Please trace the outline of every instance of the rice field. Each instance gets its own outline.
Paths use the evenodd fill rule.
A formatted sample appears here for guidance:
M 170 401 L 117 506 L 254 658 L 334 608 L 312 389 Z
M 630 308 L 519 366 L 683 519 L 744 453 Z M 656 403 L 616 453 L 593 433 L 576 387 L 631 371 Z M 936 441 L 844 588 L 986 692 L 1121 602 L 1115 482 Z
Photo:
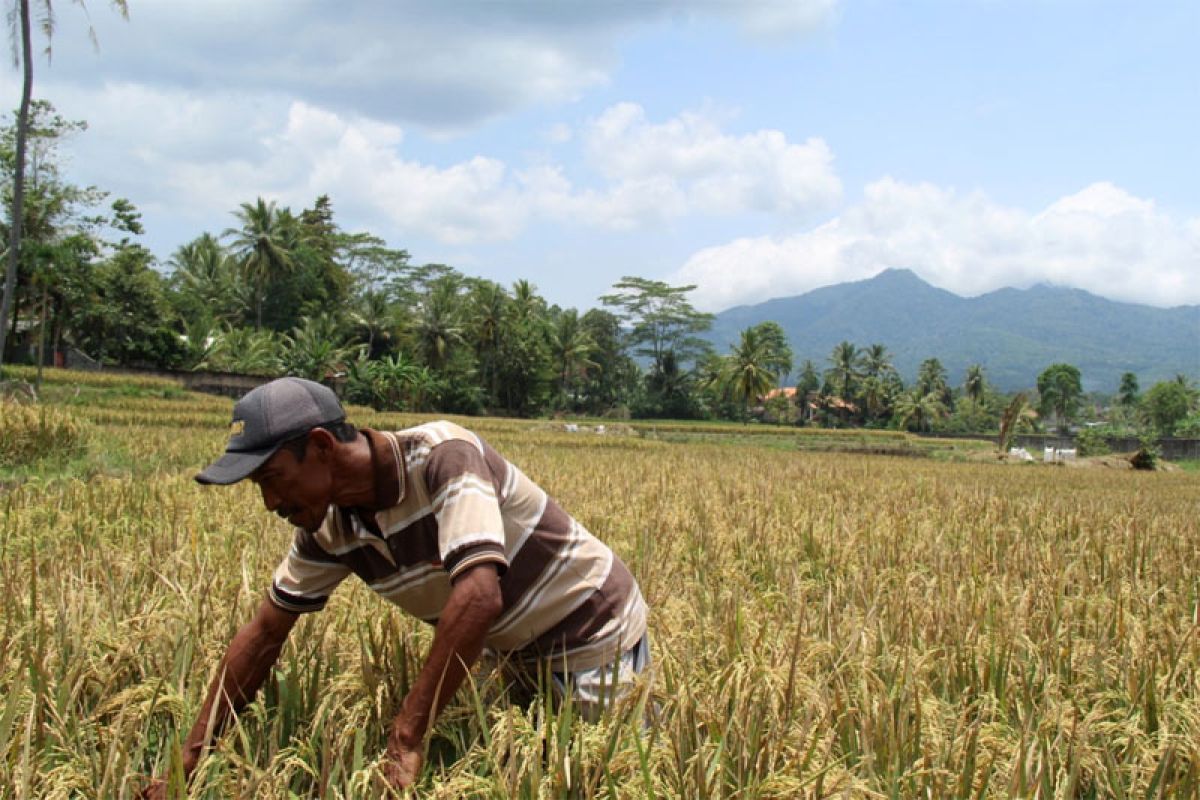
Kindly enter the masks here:
M 538 422 L 480 419 L 467 421 L 628 561 L 649 602 L 656 673 L 648 727 L 634 703 L 600 724 L 581 723 L 565 708 L 512 706 L 482 670 L 438 721 L 416 796 L 441 798 L 1186 797 L 1200 794 L 1200 473 L 1139 473 L 812 452 L 742 435 L 733 446 L 715 429 L 696 439 L 568 433 Z M 79 447 L 38 463 L 4 467 L 0 510 L 0 798 L 134 797 L 148 774 L 177 772 L 180 746 L 228 640 L 258 602 L 291 538 L 286 523 L 262 511 L 254 487 L 204 488 L 190 476 L 222 449 L 231 401 L 186 393 L 173 386 L 49 373 L 43 407 L 78 435 Z M 432 635 L 350 579 L 325 610 L 299 623 L 266 690 L 202 763 L 189 788 L 174 780 L 177 797 L 380 797 L 377 768 L 390 721 Z M 422 420 L 351 408 L 352 422 L 400 428 Z M 0 429 L 16 415 L 3 405 Z

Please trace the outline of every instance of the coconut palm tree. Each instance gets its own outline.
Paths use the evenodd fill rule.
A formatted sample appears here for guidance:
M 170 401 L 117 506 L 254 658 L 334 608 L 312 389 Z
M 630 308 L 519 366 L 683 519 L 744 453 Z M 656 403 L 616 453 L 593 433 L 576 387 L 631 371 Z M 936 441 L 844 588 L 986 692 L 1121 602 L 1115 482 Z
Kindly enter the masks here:
M 849 341 L 843 341 L 834 348 L 828 360 L 832 366 L 826 373 L 826 377 L 833 391 L 844 400 L 848 401 L 852 400 L 861 373 L 859 369 L 859 352 L 857 347 Z
M 901 428 L 910 430 L 915 426 L 918 431 L 929 431 L 932 421 L 946 415 L 946 408 L 937 392 L 930 392 L 923 395 L 914 391 L 904 395 L 898 402 L 895 411 Z
M 262 328 L 262 311 L 266 286 L 273 278 L 291 272 L 295 265 L 292 249 L 296 241 L 293 216 L 285 209 L 278 209 L 274 201 L 267 202 L 259 196 L 255 203 L 242 203 L 234 215 L 241 227 L 227 229 L 222 235 L 231 239 L 230 246 L 239 262 L 246 278 L 254 287 L 254 300 L 256 328 Z
M 481 376 L 488 391 L 488 404 L 494 406 L 499 403 L 499 356 L 503 342 L 505 320 L 510 299 L 503 287 L 491 281 L 477 281 L 472 288 L 470 299 L 471 325 L 470 336 L 480 368 Z
M 919 367 L 917 381 L 914 390 L 918 396 L 924 396 L 931 393 L 936 395 L 939 401 L 944 405 L 950 404 L 951 394 L 948 382 L 946 369 L 936 357 L 932 357 L 923 361 Z
M 449 359 L 453 348 L 465 341 L 462 320 L 462 302 L 458 292 L 459 284 L 456 280 L 443 279 L 435 282 L 421 301 L 417 313 L 414 329 L 418 343 L 426 364 L 434 370 L 441 370 Z
M 892 362 L 892 357 L 886 346 L 876 342 L 860 352 L 860 367 L 864 377 L 882 379 L 894 370 Z
M 832 366 L 825 373 L 826 380 L 832 393 L 842 400 L 843 404 L 839 406 L 839 415 L 846 418 L 845 405 L 852 403 L 857 393 L 859 380 L 862 376 L 859 366 L 860 357 L 858 348 L 850 341 L 843 341 L 834 348 L 828 360 Z
M 874 420 L 883 416 L 890 398 L 887 383 L 880 376 L 872 374 L 863 378 L 860 385 L 860 396 L 868 418 Z
M 577 310 L 572 308 L 560 313 L 550 328 L 548 341 L 559 387 L 559 397 L 561 402 L 566 402 L 569 394 L 574 401 L 574 389 L 586 374 L 588 370 L 599 366 L 591 357 L 596 349 L 596 345 L 590 334 L 581 326 Z
M 389 345 L 399 327 L 396 310 L 390 302 L 387 293 L 381 290 L 369 289 L 360 296 L 350 314 L 350 321 L 359 337 L 365 339 L 368 356 L 372 357 L 376 356 L 377 343 L 384 349 Z
M 761 399 L 777 385 L 777 377 L 771 341 L 757 326 L 742 330 L 740 339 L 724 362 L 723 386 L 728 397 L 743 406 Z
M 241 290 L 246 285 L 240 281 L 237 272 L 237 264 L 216 238 L 207 232 L 192 241 L 178 247 L 166 264 L 173 269 L 172 277 L 182 294 L 189 295 L 216 320 L 231 323 L 242 317 L 247 308 L 246 301 L 253 299 Z
M 974 402 L 977 403 L 982 400 L 986 386 L 986 381 L 983 367 L 979 364 L 972 364 L 967 368 L 966 377 L 964 384 L 964 394 Z

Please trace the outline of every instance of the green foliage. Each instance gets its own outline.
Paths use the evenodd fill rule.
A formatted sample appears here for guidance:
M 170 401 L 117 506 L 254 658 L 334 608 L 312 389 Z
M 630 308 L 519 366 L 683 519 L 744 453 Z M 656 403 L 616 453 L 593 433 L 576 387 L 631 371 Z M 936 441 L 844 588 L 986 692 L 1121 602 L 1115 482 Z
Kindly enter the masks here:
M 134 245 L 121 248 L 109 259 L 93 267 L 86 285 L 87 294 L 74 308 L 72 316 L 75 342 L 95 358 L 104 362 L 118 364 L 147 364 L 159 367 L 180 366 L 187 352 L 176 328 L 177 319 L 168 299 L 164 279 L 151 267 L 152 255 L 142 247 Z
M 919 367 L 917 379 L 914 390 L 918 396 L 933 395 L 944 406 L 949 406 L 952 400 L 952 395 L 948 380 L 948 373 L 938 358 L 932 357 L 924 360 Z
M 1200 414 L 1192 414 L 1192 415 L 1177 423 L 1174 430 L 1174 435 L 1183 438 L 1200 438 Z
M 1043 416 L 1053 415 L 1059 428 L 1064 430 L 1077 413 L 1082 392 L 1080 371 L 1071 364 L 1057 363 L 1046 368 L 1038 377 L 1037 384 L 1039 395 L 1039 409 Z
M 834 348 L 829 357 L 830 368 L 826 371 L 825 378 L 832 393 L 847 401 L 852 399 L 857 389 L 858 382 L 862 374 L 859 363 L 859 352 L 856 346 L 848 341 L 843 341 Z
M 805 360 L 801 367 L 800 375 L 796 385 L 798 395 L 805 397 L 810 393 L 819 391 L 821 384 L 820 378 L 817 373 L 816 367 L 811 360 Z
M 915 389 L 901 396 L 896 405 L 896 421 L 899 429 L 906 430 L 930 431 L 935 422 L 946 416 L 947 410 L 938 392 L 932 391 L 922 395 Z
M 1111 453 L 1111 448 L 1108 443 L 1106 433 L 1103 429 L 1095 427 L 1087 427 L 1080 431 L 1074 439 L 1080 456 L 1092 456 L 1105 455 Z
M 790 350 L 777 325 L 766 323 L 743 330 L 738 343 L 719 365 L 716 382 L 721 392 L 742 409 L 747 405 L 759 402 L 776 386 L 780 375 L 790 371 L 791 365 Z
M 1148 390 L 1143 400 L 1144 409 L 1151 423 L 1161 436 L 1174 436 L 1176 426 L 1187 417 L 1194 401 L 1192 394 L 1184 382 L 1174 381 L 1158 382 Z
M 275 377 L 282 375 L 284 370 L 281 358 L 281 344 L 275 332 L 264 330 L 256 330 L 248 327 L 236 328 L 227 328 L 210 332 L 211 342 L 205 349 L 206 353 L 195 369 Z
M 630 327 L 628 338 L 636 354 L 651 359 L 653 372 L 663 376 L 668 357 L 674 360 L 676 365 L 693 360 L 709 347 L 698 335 L 710 329 L 713 315 L 696 311 L 685 296 L 696 287 L 692 285 L 673 287 L 663 282 L 635 277 L 625 276 L 613 286 L 617 291 L 599 298 L 606 305 L 618 309 L 618 314 Z
M 312 318 L 304 318 L 301 325 L 294 329 L 290 335 L 283 337 L 280 358 L 285 374 L 301 377 L 320 382 L 327 382 L 343 370 L 355 347 L 345 345 L 345 336 L 338 322 L 332 315 L 323 314 Z
M 937 430 L 956 433 L 994 433 L 998 428 L 1000 421 L 1000 414 L 985 402 L 973 399 L 969 396 L 962 396 L 954 404 L 953 411 L 936 426 Z
M 977 403 L 981 402 L 987 390 L 987 385 L 984 368 L 979 364 L 974 364 L 968 367 L 963 387 L 964 395 L 971 400 Z
M 1139 401 L 1139 385 L 1137 377 L 1133 372 L 1126 372 L 1122 374 L 1120 385 L 1118 392 L 1118 402 L 1123 406 L 1128 407 L 1132 407 L 1137 405 Z

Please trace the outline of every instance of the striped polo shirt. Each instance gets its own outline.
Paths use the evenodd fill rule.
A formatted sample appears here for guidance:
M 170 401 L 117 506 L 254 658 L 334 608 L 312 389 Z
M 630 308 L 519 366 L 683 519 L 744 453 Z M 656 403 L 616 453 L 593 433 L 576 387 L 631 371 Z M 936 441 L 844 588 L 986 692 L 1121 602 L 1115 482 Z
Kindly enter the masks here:
M 520 662 L 550 661 L 555 669 L 582 670 L 603 666 L 637 643 L 646 631 L 647 607 L 628 568 L 613 552 L 558 506 L 545 492 L 474 433 L 444 420 L 396 432 L 362 431 L 370 445 L 376 497 L 370 508 L 331 507 L 323 524 L 314 534 L 298 527 L 288 554 L 276 570 L 269 597 L 279 608 L 298 613 L 320 610 L 341 581 L 353 572 L 375 592 L 424 621 L 435 624 L 448 600 L 453 580 L 471 566 L 493 562 L 499 571 L 503 609 L 486 636 L 485 645 Z

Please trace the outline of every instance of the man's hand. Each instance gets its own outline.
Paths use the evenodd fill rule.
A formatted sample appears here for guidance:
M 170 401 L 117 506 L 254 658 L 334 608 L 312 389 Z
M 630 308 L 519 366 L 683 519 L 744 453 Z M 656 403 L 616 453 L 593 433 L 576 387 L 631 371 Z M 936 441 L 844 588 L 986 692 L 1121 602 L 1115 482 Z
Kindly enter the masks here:
M 139 800 L 166 800 L 167 796 L 167 781 L 161 778 L 153 778 L 148 785 L 144 787 L 138 795 Z
M 411 786 L 416 782 L 420 774 L 423 761 L 420 743 L 415 746 L 403 743 L 394 735 L 389 738 L 386 758 L 383 768 L 384 775 L 390 787 L 397 790 L 401 790 Z
M 417 780 L 422 766 L 425 734 L 432 721 L 457 690 L 470 666 L 479 656 L 487 630 L 503 609 L 496 564 L 484 563 L 466 570 L 455 582 L 450 596 L 437 624 L 430 652 L 423 667 L 405 698 L 390 730 L 384 774 L 392 788 L 400 789 L 410 786 Z

